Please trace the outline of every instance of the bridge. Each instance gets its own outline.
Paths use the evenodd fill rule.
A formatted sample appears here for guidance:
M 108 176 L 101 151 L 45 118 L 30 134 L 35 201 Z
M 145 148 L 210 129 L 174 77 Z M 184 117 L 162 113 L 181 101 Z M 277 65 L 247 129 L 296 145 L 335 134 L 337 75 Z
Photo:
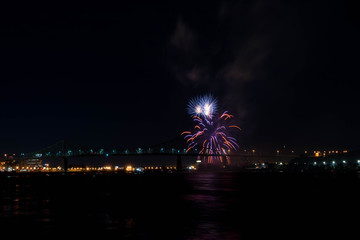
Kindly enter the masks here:
M 268 154 L 261 154 L 250 151 L 251 152 L 230 152 L 226 155 L 214 154 L 199 154 L 199 149 L 194 148 L 189 151 L 186 148 L 185 141 L 181 138 L 176 138 L 169 141 L 148 147 L 140 147 L 131 149 L 109 148 L 93 147 L 80 145 L 66 140 L 62 140 L 56 143 L 34 152 L 23 154 L 12 159 L 23 161 L 27 159 L 61 159 L 64 171 L 67 171 L 69 158 L 111 157 L 142 156 L 155 156 L 153 157 L 167 156 L 170 161 L 176 162 L 177 169 L 182 169 L 182 166 L 184 159 L 189 159 L 194 162 L 200 157 L 227 157 L 231 158 L 231 165 L 236 166 L 246 165 L 250 163 L 259 162 L 265 163 L 286 162 L 296 157 L 296 154 L 287 154 L 289 155 L 279 154 L 274 155 Z
M 295 154 L 258 154 L 250 151 L 245 153 L 235 152 L 224 155 L 214 154 L 199 154 L 199 149 L 194 148 L 188 151 L 184 143 L 183 139 L 176 138 L 169 141 L 148 147 L 140 147 L 131 149 L 107 148 L 83 146 L 79 144 L 75 144 L 66 140 L 62 140 L 54 144 L 34 152 L 23 154 L 18 157 L 23 158 L 35 158 L 58 157 L 77 157 L 100 156 L 118 156 L 141 155 L 169 155 L 192 156 L 219 156 L 258 157 L 274 158 L 285 157 L 295 157 Z

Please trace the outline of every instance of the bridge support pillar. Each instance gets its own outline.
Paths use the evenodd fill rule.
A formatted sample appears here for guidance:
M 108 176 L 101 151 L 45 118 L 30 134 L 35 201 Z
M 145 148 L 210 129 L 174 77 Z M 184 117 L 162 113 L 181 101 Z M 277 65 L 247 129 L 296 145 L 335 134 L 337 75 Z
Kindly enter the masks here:
M 181 171 L 182 169 L 182 162 L 181 155 L 177 155 L 176 166 L 177 171 Z
M 64 172 L 68 172 L 68 159 L 65 157 L 62 158 L 62 163 Z

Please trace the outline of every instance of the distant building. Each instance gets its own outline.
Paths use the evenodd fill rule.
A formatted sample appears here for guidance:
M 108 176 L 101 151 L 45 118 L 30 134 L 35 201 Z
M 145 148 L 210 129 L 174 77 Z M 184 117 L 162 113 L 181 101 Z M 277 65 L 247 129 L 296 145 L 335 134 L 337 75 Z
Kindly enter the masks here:
M 320 155 L 320 154 L 313 156 L 302 155 L 298 157 L 293 159 L 289 162 L 289 166 L 293 169 L 302 170 L 307 170 L 311 169 L 312 170 L 316 169 L 327 170 L 341 170 L 360 169 L 360 151 L 353 151 L 349 152 L 346 150 L 333 154 L 327 154 Z
M 14 168 L 15 170 L 16 165 L 16 161 L 12 159 L 6 159 L 4 160 L 0 160 L 0 171 L 13 171 Z
M 21 160 L 19 165 L 20 169 L 39 169 L 43 167 L 42 160 L 37 158 L 33 158 L 35 159 L 31 159 Z

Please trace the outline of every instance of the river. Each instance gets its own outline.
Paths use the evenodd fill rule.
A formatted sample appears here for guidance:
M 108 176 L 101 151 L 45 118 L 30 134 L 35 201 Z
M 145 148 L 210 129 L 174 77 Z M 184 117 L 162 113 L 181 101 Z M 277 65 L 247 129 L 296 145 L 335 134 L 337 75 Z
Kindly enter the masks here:
M 287 239 L 338 236 L 343 239 L 355 229 L 352 225 L 358 216 L 356 212 L 359 207 L 359 179 L 357 173 L 337 174 L 313 174 L 214 172 L 199 172 L 195 173 L 151 174 L 97 174 L 91 173 L 65 174 L 28 174 L 0 175 L 1 198 L 0 203 L 0 232 L 16 236 L 47 238 L 51 236 L 66 237 L 70 236 L 93 237 L 98 234 L 107 239 L 183 239 L 255 239 L 280 238 Z

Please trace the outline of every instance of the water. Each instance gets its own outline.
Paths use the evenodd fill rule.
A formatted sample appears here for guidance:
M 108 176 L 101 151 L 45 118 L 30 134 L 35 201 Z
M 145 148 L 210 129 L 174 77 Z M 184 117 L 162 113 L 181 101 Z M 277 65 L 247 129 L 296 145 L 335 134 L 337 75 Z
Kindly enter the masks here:
M 100 233 L 102 238 L 135 239 L 249 239 L 281 238 L 286 239 L 338 236 L 345 240 L 354 230 L 358 222 L 359 196 L 359 179 L 357 173 L 337 174 L 313 174 L 257 173 L 239 173 L 227 172 L 215 173 L 204 173 L 143 175 L 89 174 L 64 175 L 58 174 L 22 174 L 9 176 L 0 175 L 0 189 L 1 193 L 0 208 L 0 228 L 2 233 L 7 233 L 13 236 L 41 237 L 46 238 L 50 236 L 65 237 L 74 236 L 89 237 Z

